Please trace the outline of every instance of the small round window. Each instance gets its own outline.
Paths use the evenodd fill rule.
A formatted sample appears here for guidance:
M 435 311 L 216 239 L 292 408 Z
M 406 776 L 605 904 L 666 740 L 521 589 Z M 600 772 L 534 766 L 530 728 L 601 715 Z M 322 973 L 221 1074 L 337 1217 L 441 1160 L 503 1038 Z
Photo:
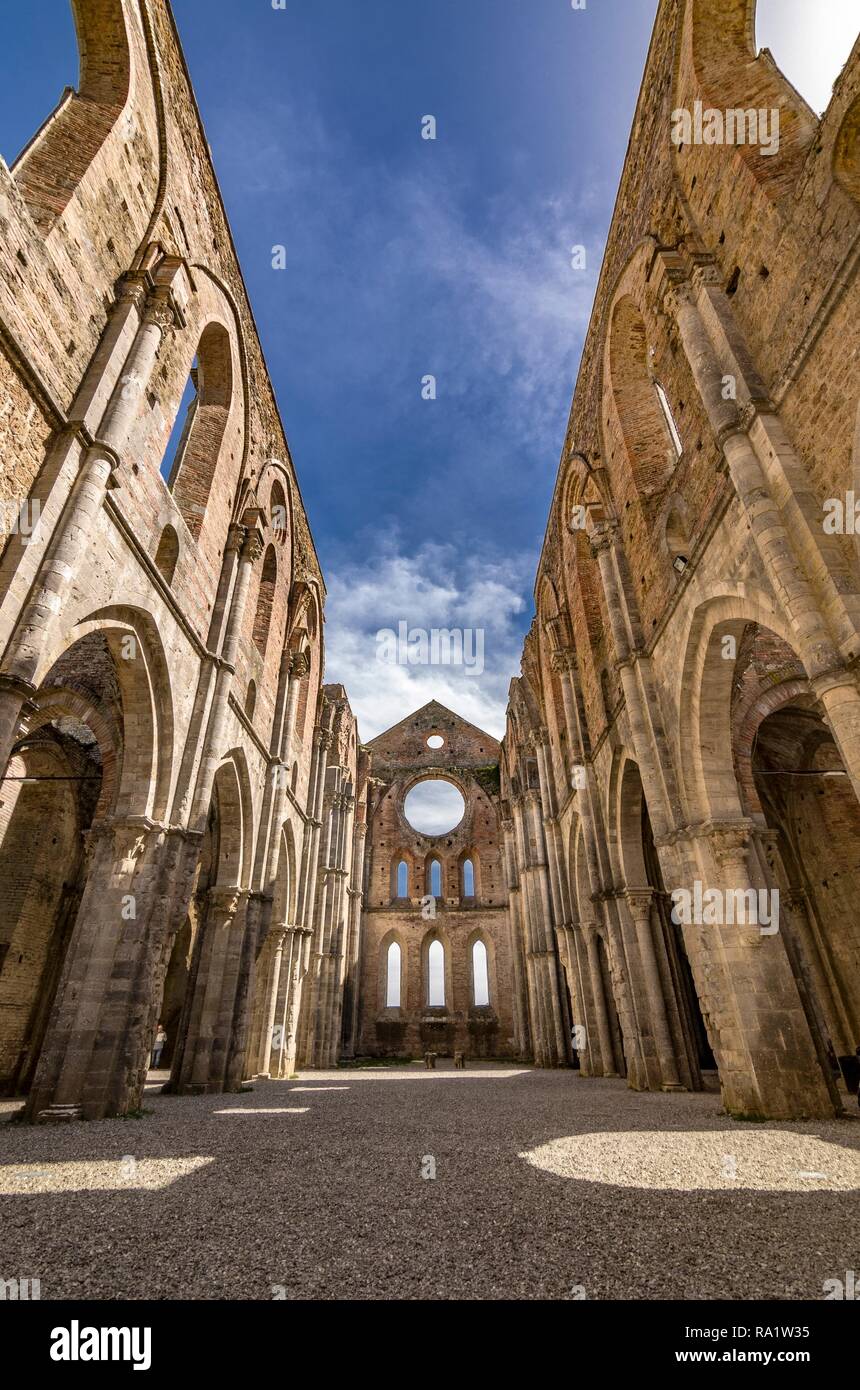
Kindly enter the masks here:
M 445 739 L 439 735 L 433 734 L 426 741 L 428 747 L 434 750 L 441 749 L 444 745 Z

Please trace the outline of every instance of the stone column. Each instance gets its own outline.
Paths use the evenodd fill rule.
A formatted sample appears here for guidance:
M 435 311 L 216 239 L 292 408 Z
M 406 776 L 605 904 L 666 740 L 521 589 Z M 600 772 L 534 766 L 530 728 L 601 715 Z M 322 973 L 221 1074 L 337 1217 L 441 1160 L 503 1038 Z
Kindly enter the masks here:
M 290 972 L 289 992 L 284 1015 L 284 1051 L 279 1066 L 279 1074 L 293 1075 L 296 1067 L 299 1026 L 302 1015 L 302 999 L 313 932 L 313 923 L 316 911 L 316 893 L 328 753 L 333 741 L 331 730 L 317 727 L 315 734 L 315 752 L 309 796 L 309 819 L 306 825 L 302 853 L 302 867 L 299 885 L 298 921 Z
M 167 938 L 175 930 L 171 910 L 183 895 L 184 885 L 179 883 L 184 863 L 182 836 L 140 816 L 95 823 L 87 835 L 87 879 L 25 1112 L 29 1120 L 119 1115 L 140 1109 L 160 992 L 160 968 L 168 947 Z
M 287 927 L 274 927 L 266 943 L 266 972 L 261 1001 L 261 1029 L 256 1048 L 256 1072 L 265 1078 L 271 1076 L 271 1060 L 275 1044 L 275 1029 L 280 989 L 283 954 L 287 933 Z
M 585 1077 L 597 1074 L 598 1065 L 595 1059 L 599 1055 L 599 1035 L 597 1031 L 596 1014 L 590 998 L 587 954 L 581 927 L 573 926 L 569 931 L 571 961 L 576 980 L 575 1001 L 578 1016 L 573 1019 L 574 1026 L 583 1025 L 585 1029 L 585 1049 L 577 1049 L 580 1063 L 580 1074 Z M 598 1044 L 595 1048 L 596 1038 Z
M 719 962 L 724 974 L 719 990 L 722 1002 L 715 1048 L 727 1112 L 737 1115 L 759 1115 L 771 1119 L 831 1117 L 836 1111 L 817 1061 L 812 1039 L 780 931 L 763 933 L 759 924 L 705 924 L 704 929 L 715 943 L 709 953 L 711 969 Z M 709 828 L 709 843 L 719 870 L 724 904 L 728 894 L 759 889 L 751 876 L 748 858 L 752 827 L 750 821 L 714 825 Z
M 205 1094 L 239 1089 L 242 1081 L 244 1047 L 235 1043 L 238 1032 L 240 1045 L 248 1026 L 246 1017 L 248 957 L 246 937 L 246 915 L 248 892 L 236 886 L 214 885 L 207 894 L 205 917 L 198 936 L 187 998 L 190 1002 L 182 1024 L 171 1075 L 170 1090 L 182 1094 Z
M 570 914 L 567 893 L 566 876 L 559 844 L 559 832 L 554 791 L 547 752 L 549 739 L 547 730 L 542 728 L 531 736 L 538 764 L 541 803 L 543 810 L 543 828 L 547 849 L 554 920 L 557 929 L 562 930 L 570 920 Z
M 647 1065 L 639 1027 L 631 968 L 607 848 L 599 793 L 589 752 L 588 731 L 577 680 L 577 660 L 571 651 L 559 651 L 554 659 L 561 683 L 561 696 L 569 746 L 577 759 L 581 775 L 577 779 L 577 807 L 582 824 L 589 903 L 581 903 L 581 917 L 592 910 L 603 925 L 603 937 L 614 944 L 616 954 L 624 963 L 624 978 L 617 981 L 621 992 L 616 1004 L 622 1020 L 629 1085 L 633 1087 L 647 1086 Z M 574 901 L 574 885 L 571 884 L 571 901 Z
M 652 907 L 653 889 L 626 889 L 626 898 L 634 921 L 643 971 L 662 1082 L 661 1089 L 665 1091 L 677 1091 L 686 1089 L 680 1082 L 674 1046 L 671 1035 L 653 936 Z
M 309 673 L 309 661 L 305 654 L 284 652 L 282 667 L 286 680 L 280 719 L 276 716 L 271 745 L 270 781 L 267 790 L 267 803 L 262 814 L 262 823 L 267 829 L 267 847 L 262 874 L 262 886 L 271 910 L 278 873 L 282 831 L 287 800 L 289 771 L 292 764 L 291 749 L 299 691 L 302 679 Z M 268 929 L 268 916 L 263 931 Z
M 514 992 L 513 1008 L 515 1039 L 515 1047 L 519 1057 L 526 1060 L 531 1054 L 531 1049 L 524 953 L 524 926 L 521 919 L 521 907 L 513 821 L 508 819 L 501 822 L 503 842 L 503 859 L 507 893 Z
M 624 564 L 617 524 L 607 520 L 595 526 L 591 536 L 591 546 L 598 563 L 630 728 L 634 751 L 650 816 L 656 833 L 663 833 L 676 823 L 673 816 L 679 809 L 670 752 L 662 728 L 658 701 L 648 658 L 641 643 L 638 619 L 628 605 L 622 579 Z
M 603 978 L 596 935 L 594 931 L 586 933 L 586 944 L 592 991 L 595 1009 L 602 1065 L 602 1075 L 607 1078 L 618 1078 L 618 1073 L 615 1067 L 613 1042 L 608 1018 Z
M 289 964 L 276 1072 L 278 1078 L 287 1078 L 295 1075 L 298 1038 L 298 1030 L 302 999 L 303 980 L 307 972 L 306 955 L 306 944 L 312 935 L 307 929 L 297 926 L 289 926 L 287 930 L 289 942 Z
M 363 887 L 366 849 L 367 823 L 363 819 L 354 821 L 350 885 L 347 891 L 349 904 L 348 963 L 344 991 L 344 1010 L 346 1022 L 343 1039 L 343 1057 L 354 1058 L 358 1034 L 358 1022 L 362 911 L 364 898 Z M 363 816 L 367 810 L 363 804 L 360 810 Z
M 523 792 L 524 824 L 528 827 L 526 840 L 529 850 L 529 861 L 526 868 L 526 882 L 532 893 L 534 932 L 533 965 L 541 999 L 545 1031 L 543 1037 L 545 1064 L 551 1066 L 565 1065 L 568 1061 L 569 1038 L 561 1005 L 558 966 L 540 798 L 538 790 L 530 787 Z

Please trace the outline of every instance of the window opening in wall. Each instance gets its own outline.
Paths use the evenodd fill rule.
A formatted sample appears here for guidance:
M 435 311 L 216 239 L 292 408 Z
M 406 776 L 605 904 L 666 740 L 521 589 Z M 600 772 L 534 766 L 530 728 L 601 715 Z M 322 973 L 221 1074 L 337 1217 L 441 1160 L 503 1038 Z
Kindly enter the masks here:
M 264 557 L 253 629 L 253 640 L 262 656 L 265 657 L 270 630 L 275 592 L 277 584 L 277 561 L 274 549 L 271 545 L 267 549 Z
M 474 897 L 475 893 L 474 876 L 474 868 L 471 859 L 465 859 L 463 866 L 463 897 Z
M 811 5 L 808 0 L 758 0 L 755 19 L 757 48 L 769 48 L 776 65 L 817 114 L 822 114 L 829 104 L 834 83 L 851 52 L 857 37 L 858 19 L 857 0 L 817 0 Z
M 474 1006 L 479 1007 L 489 1006 L 488 959 L 486 945 L 482 941 L 478 940 L 473 943 L 472 954 L 473 990 Z
M 672 441 L 676 455 L 679 459 L 683 451 L 683 446 L 665 390 L 659 383 L 655 383 L 655 388 Z
M 187 380 L 163 458 L 160 473 L 171 490 L 193 422 L 198 400 L 198 360 L 196 356 Z
M 428 1003 L 430 1007 L 445 1007 L 445 974 L 444 949 L 440 941 L 434 940 L 430 945 L 428 953 Z
M 442 881 L 441 866 L 438 860 L 432 860 L 430 866 L 430 873 L 429 877 L 430 885 L 429 890 L 431 895 L 438 898 L 442 896 Z
M 405 817 L 412 828 L 427 836 L 438 836 L 448 834 L 461 821 L 465 812 L 465 801 L 457 787 L 444 778 L 433 778 L 419 783 L 408 791 L 404 804 Z
M 397 868 L 396 891 L 397 898 L 404 898 L 408 897 L 408 864 L 404 861 L 400 861 Z
M 387 957 L 386 1008 L 399 1008 L 401 1004 L 401 949 L 399 943 L 393 942 L 388 946 Z

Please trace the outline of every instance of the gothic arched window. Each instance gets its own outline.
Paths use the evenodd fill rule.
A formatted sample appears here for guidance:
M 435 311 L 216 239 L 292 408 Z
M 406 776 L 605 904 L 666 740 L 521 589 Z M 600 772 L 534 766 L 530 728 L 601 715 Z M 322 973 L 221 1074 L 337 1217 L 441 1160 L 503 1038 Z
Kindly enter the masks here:
M 396 942 L 391 942 L 387 950 L 386 977 L 386 1008 L 399 1008 L 401 1004 L 401 946 Z

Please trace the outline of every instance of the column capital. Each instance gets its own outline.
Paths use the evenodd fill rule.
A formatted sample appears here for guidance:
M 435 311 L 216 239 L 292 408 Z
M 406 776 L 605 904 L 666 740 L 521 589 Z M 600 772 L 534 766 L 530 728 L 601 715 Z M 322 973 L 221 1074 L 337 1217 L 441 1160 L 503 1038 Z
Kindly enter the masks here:
M 251 531 L 246 530 L 241 549 L 241 558 L 254 566 L 264 553 L 263 538 L 256 529 Z
M 723 280 L 720 271 L 713 256 L 707 253 L 690 253 L 693 263 L 690 280 L 696 291 L 707 288 L 722 289 Z
M 235 885 L 216 885 L 209 888 L 206 897 L 208 910 L 225 925 L 234 921 L 242 907 L 246 905 L 249 897 L 249 893 Z
M 225 552 L 238 553 L 241 548 L 245 533 L 245 529 L 239 522 L 231 522 L 228 529 L 225 545 Z
M 149 296 L 149 289 L 145 278 L 141 273 L 130 273 L 121 277 L 116 284 L 116 296 L 118 302 L 132 303 L 142 316 Z
M 754 826 L 752 820 L 743 820 L 735 822 L 711 822 L 706 829 L 716 858 L 723 867 L 729 867 L 733 865 L 745 865 Z
M 575 651 L 569 648 L 562 648 L 555 651 L 551 657 L 551 665 L 554 671 L 559 674 L 573 674 L 579 669 Z
M 291 655 L 289 661 L 289 670 L 290 678 L 298 680 L 309 674 L 310 670 L 310 660 L 307 652 L 296 652 Z
M 163 296 L 159 291 L 146 299 L 143 311 L 143 323 L 158 327 L 164 334 L 172 331 L 179 326 L 177 316 L 173 306 L 169 299 Z
M 658 298 L 662 311 L 676 321 L 683 311 L 697 310 L 693 294 L 693 286 L 682 271 L 674 270 L 666 270 L 658 292 Z
M 617 523 L 609 519 L 604 519 L 595 525 L 589 537 L 592 552 L 596 555 L 608 550 L 616 544 L 618 531 Z
M 642 887 L 627 888 L 624 893 L 634 919 L 639 920 L 647 920 L 650 916 L 650 911 L 655 896 L 653 888 L 646 886 Z

